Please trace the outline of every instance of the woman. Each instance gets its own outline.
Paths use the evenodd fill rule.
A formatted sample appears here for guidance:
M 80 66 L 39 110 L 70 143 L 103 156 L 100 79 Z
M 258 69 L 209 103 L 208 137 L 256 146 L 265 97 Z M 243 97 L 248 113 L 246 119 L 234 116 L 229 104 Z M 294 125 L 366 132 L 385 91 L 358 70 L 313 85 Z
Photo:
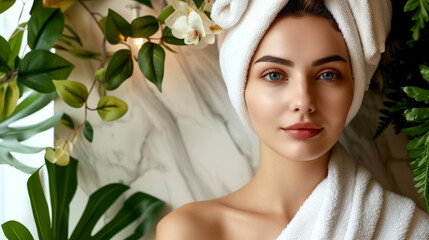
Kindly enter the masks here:
M 253 0 L 247 5 L 247 1 L 217 1 L 212 12 L 214 20 L 224 28 L 231 28 L 226 35 L 220 51 L 220 64 L 232 103 L 245 123 L 249 124 L 260 138 L 260 164 L 254 178 L 242 188 L 224 197 L 208 201 L 191 203 L 176 210 L 164 218 L 157 226 L 157 239 L 247 239 L 429 239 L 429 217 L 410 200 L 384 190 L 374 181 L 366 170 L 355 165 L 342 146 L 336 143 L 344 127 L 354 117 L 361 103 L 364 91 L 378 63 L 390 25 L 390 2 L 382 0 L 370 1 L 336 0 L 324 1 L 310 0 L 271 1 Z M 351 9 L 352 4 L 361 5 L 361 9 Z M 358 11 L 363 11 L 363 18 Z

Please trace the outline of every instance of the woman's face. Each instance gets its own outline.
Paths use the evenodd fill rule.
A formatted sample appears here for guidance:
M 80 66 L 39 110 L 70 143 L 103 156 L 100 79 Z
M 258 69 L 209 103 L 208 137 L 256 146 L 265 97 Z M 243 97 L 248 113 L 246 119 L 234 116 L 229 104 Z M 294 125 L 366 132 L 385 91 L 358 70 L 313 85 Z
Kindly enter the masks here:
M 346 118 L 353 98 L 353 83 L 348 50 L 341 33 L 335 30 L 326 19 L 315 16 L 287 16 L 274 22 L 260 43 L 249 66 L 248 78 L 245 93 L 245 99 L 251 123 L 260 140 L 261 146 L 291 160 L 313 160 L 327 153 L 338 139 L 344 127 Z

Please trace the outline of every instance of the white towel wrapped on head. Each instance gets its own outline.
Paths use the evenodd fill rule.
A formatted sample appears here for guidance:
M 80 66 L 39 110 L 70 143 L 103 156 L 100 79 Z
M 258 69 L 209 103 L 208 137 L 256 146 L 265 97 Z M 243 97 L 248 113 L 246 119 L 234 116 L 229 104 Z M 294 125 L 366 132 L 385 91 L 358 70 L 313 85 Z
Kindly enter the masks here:
M 211 15 L 215 23 L 227 30 L 220 47 L 220 65 L 222 73 L 232 104 L 243 121 L 251 127 L 244 99 L 244 89 L 250 61 L 260 41 L 277 15 L 283 7 L 287 6 L 288 0 L 215 0 Z M 354 97 L 346 122 L 348 124 L 358 111 L 362 102 L 365 90 L 367 90 L 372 76 L 377 68 L 381 55 L 385 48 L 385 42 L 391 25 L 391 0 L 324 0 L 325 5 L 334 17 L 342 33 L 348 48 L 351 61 L 354 84 Z

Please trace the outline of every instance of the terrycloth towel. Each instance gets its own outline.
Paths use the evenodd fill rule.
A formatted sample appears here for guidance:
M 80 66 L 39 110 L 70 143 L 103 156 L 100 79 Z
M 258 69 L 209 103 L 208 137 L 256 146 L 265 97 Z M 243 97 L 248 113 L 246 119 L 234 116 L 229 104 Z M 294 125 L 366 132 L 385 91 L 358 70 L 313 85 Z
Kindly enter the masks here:
M 361 166 L 356 166 L 348 154 L 338 142 L 334 147 L 328 165 L 328 175 L 315 189 L 309 197 L 303 204 L 293 219 L 276 240 L 307 239 L 354 239 L 387 239 L 391 240 L 404 239 L 429 239 L 429 215 L 416 207 L 415 203 L 411 200 L 385 190 L 378 183 L 371 179 L 370 173 Z
M 224 34 L 220 49 L 220 65 L 223 77 L 225 81 L 232 104 L 243 121 L 250 126 L 250 122 L 244 100 L 244 86 L 250 61 L 260 41 L 278 13 L 287 4 L 288 0 L 216 0 L 213 6 L 211 14 L 213 21 L 226 30 Z M 324 0 L 325 5 L 330 11 L 337 22 L 347 44 L 351 60 L 354 83 L 354 98 L 346 122 L 346 126 L 359 110 L 363 98 L 364 92 L 368 87 L 372 76 L 378 65 L 381 55 L 385 48 L 385 41 L 390 30 L 391 16 L 391 0 Z

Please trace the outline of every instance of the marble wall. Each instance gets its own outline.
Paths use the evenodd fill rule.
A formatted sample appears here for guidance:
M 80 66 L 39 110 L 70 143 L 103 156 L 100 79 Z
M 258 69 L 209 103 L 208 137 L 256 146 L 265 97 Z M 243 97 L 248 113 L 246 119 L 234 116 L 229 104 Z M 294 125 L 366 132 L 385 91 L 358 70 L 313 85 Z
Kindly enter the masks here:
M 128 103 L 129 111 L 123 118 L 112 123 L 102 122 L 96 112 L 90 112 L 88 118 L 94 129 L 94 140 L 92 145 L 81 135 L 72 155 L 79 160 L 79 192 L 72 206 L 72 214 L 79 215 L 79 211 L 73 211 L 84 205 L 88 194 L 108 183 L 121 182 L 131 186 L 127 196 L 136 191 L 142 191 L 153 195 L 167 202 L 163 215 L 188 202 L 219 197 L 237 189 L 249 181 L 255 171 L 258 161 L 258 142 L 256 136 L 242 125 L 229 102 L 218 64 L 218 50 L 216 46 L 210 46 L 200 51 L 189 47 L 174 47 L 178 54 L 167 52 L 162 95 L 145 79 L 135 63 L 133 76 L 118 89 L 107 94 L 121 97 Z M 346 129 L 340 140 L 355 157 L 356 161 L 368 166 L 374 177 L 387 188 L 401 194 L 415 198 L 415 191 L 412 186 L 412 180 L 407 164 L 405 145 L 407 138 L 402 135 L 394 135 L 391 129 L 375 140 L 371 140 L 375 132 L 382 100 L 382 95 L 373 91 L 366 94 L 361 111 Z M 78 4 L 67 11 L 67 21 L 81 37 L 85 48 L 101 51 L 102 36 L 97 27 Z M 124 1 L 105 0 L 86 2 L 93 11 L 106 15 L 108 6 L 131 21 L 132 12 L 128 5 L 135 2 L 130 0 Z M 80 81 L 89 86 L 98 63 L 77 60 L 65 53 L 61 53 L 77 66 L 69 79 Z M 73 117 L 76 123 L 81 122 L 83 118 L 83 109 L 77 110 L 64 105 L 61 101 L 56 101 L 55 112 L 65 111 Z M 153 1 L 156 10 L 143 7 L 140 16 L 159 13 L 164 3 L 160 1 Z M 67 133 L 65 128 L 60 126 L 55 129 L 55 138 L 64 138 Z M 95 106 L 99 97 L 94 93 L 88 105 Z M 153 231 L 144 239 L 155 239 Z M 115 45 L 107 47 L 111 50 L 116 49 Z M 117 239 L 127 234 L 123 233 Z

